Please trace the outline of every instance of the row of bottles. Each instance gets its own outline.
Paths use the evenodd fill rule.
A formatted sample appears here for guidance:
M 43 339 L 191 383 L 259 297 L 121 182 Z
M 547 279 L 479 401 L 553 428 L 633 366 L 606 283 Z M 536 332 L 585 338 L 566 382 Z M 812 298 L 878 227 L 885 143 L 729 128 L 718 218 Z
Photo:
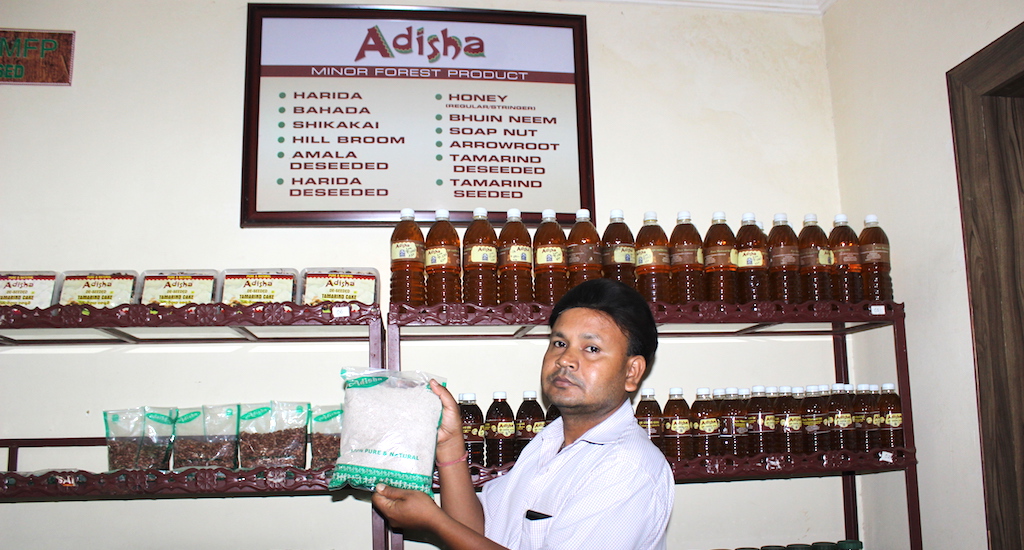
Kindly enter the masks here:
M 558 407 L 550 406 L 546 414 L 537 398 L 537 391 L 524 391 L 522 402 L 514 416 L 508 402 L 506 392 L 493 392 L 493 400 L 485 416 L 476 402 L 476 395 L 472 393 L 459 393 L 458 398 L 462 418 L 464 438 L 469 462 L 475 464 L 493 468 L 504 466 L 515 461 L 523 449 L 548 423 L 559 417 Z
M 814 214 L 806 215 L 799 235 L 790 227 L 786 214 L 776 214 L 771 231 L 766 235 L 752 213 L 744 214 L 741 228 L 734 235 L 722 212 L 716 212 L 703 240 L 686 211 L 679 212 L 673 234 L 668 237 L 657 221 L 656 212 L 645 212 L 643 226 L 634 238 L 621 210 L 612 210 L 608 226 L 600 236 L 587 209 L 580 209 L 567 238 L 552 209 L 543 211 L 541 223 L 532 239 L 517 209 L 510 209 L 499 235 L 488 220 L 486 209 L 477 208 L 461 242 L 446 210 L 438 210 L 425 239 L 414 219 L 414 210 L 404 209 L 391 238 L 391 302 L 415 305 L 431 305 L 462 302 L 486 306 L 507 302 L 533 302 L 552 305 L 570 288 L 586 280 L 603 277 L 615 279 L 637 289 L 648 301 L 684 304 L 699 301 L 738 303 L 781 301 L 787 303 L 834 300 L 851 303 L 892 299 L 888 238 L 873 215 L 866 216 L 864 229 L 858 237 L 843 214 L 837 215 L 831 233 L 826 235 Z
M 849 383 L 819 386 L 795 387 L 755 386 L 751 389 L 726 388 L 720 389 L 698 388 L 693 406 L 688 405 L 680 388 L 671 388 L 663 411 L 655 397 L 653 389 L 643 388 L 635 412 L 639 423 L 671 462 L 709 456 L 751 456 L 764 453 L 785 453 L 802 454 L 833 450 L 866 452 L 904 446 L 901 402 L 893 384 L 873 385 L 859 384 L 855 392 Z

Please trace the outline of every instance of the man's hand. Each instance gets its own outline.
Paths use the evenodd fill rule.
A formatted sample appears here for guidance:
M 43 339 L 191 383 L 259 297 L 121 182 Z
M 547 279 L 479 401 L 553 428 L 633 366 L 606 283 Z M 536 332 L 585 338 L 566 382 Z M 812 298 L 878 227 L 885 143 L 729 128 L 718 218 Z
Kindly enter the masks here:
M 443 407 L 441 424 L 438 429 L 437 444 L 437 462 L 442 463 L 458 460 L 466 451 L 463 437 L 461 412 L 457 401 L 446 388 L 435 380 L 430 380 L 430 388 L 440 398 Z
M 392 527 L 405 529 L 428 530 L 432 527 L 436 527 L 437 522 L 445 515 L 430 496 L 420 491 L 395 488 L 382 484 L 378 484 L 372 497 L 372 503 L 389 521 Z

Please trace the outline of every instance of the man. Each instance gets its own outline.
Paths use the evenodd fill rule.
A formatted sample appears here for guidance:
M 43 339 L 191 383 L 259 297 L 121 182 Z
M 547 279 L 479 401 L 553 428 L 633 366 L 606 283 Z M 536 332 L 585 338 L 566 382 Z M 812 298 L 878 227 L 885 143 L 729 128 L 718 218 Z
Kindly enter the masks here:
M 636 391 L 657 347 L 657 331 L 649 307 L 638 293 L 623 284 L 602 278 L 575 286 L 553 309 L 549 322 L 551 333 L 542 364 L 541 387 L 550 403 L 557 406 L 562 414 L 527 446 L 509 473 L 487 483 L 478 499 L 467 466 L 458 404 L 447 390 L 432 380 L 431 387 L 443 402 L 442 423 L 438 430 L 437 459 L 441 490 L 441 508 L 425 493 L 379 485 L 372 502 L 394 527 L 431 531 L 451 549 L 605 549 L 640 550 L 665 548 L 665 533 L 673 502 L 674 482 L 669 465 L 634 419 L 628 395 Z

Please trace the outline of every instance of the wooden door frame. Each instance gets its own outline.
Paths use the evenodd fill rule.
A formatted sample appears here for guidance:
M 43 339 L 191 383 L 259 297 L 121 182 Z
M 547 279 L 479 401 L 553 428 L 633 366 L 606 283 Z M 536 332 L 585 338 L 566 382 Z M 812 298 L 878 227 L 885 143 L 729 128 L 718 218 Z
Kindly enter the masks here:
M 947 73 L 964 241 L 973 337 L 989 549 L 1024 548 L 1024 531 L 1020 520 L 1024 515 L 1024 476 L 1017 467 L 1024 456 L 1024 436 L 1019 428 L 1024 422 L 1024 309 L 1024 187 L 1021 170 L 1024 147 L 1020 140 L 1024 130 L 1024 28 L 1021 24 Z

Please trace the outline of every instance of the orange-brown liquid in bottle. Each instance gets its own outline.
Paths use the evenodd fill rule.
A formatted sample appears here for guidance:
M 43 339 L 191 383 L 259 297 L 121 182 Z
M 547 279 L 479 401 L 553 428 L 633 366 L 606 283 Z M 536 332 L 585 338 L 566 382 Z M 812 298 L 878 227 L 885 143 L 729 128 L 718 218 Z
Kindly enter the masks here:
M 605 229 L 601 241 L 601 246 L 603 254 L 603 277 L 621 282 L 632 288 L 636 288 L 636 255 L 635 243 L 632 232 L 624 221 L 624 215 L 621 210 L 612 210 L 609 224 Z
M 768 237 L 769 271 L 769 280 L 770 292 L 773 299 L 789 304 L 795 304 L 803 302 L 800 281 L 799 242 L 796 234 L 788 222 L 786 214 L 775 214 L 773 225 Z
M 834 222 L 834 226 L 829 235 L 829 244 L 834 256 L 834 264 L 832 274 L 832 288 L 833 298 L 838 301 L 848 303 L 856 303 L 863 300 L 863 282 L 860 253 L 859 239 L 855 231 L 850 227 L 846 216 L 842 214 L 836 214 Z
M 736 240 L 732 231 L 726 223 L 724 212 L 714 212 L 712 224 L 705 236 L 704 245 L 705 275 L 707 282 L 707 299 L 711 301 L 723 302 L 733 304 L 737 302 L 736 253 Z
M 537 393 L 533 391 L 523 391 L 523 400 L 516 414 L 516 438 L 514 459 L 517 460 L 522 451 L 546 425 L 544 411 L 537 399 Z
M 521 212 L 517 209 L 508 209 L 507 220 L 498 237 L 498 299 L 499 303 L 512 302 L 533 302 L 533 249 L 532 240 L 526 227 L 521 218 Z
M 567 243 L 565 234 L 557 221 L 554 210 L 543 210 L 542 215 L 542 221 L 533 238 L 534 260 L 534 290 L 535 300 L 542 304 L 553 305 L 564 295 L 568 288 L 567 247 Z
M 756 221 L 752 213 L 743 214 L 742 225 L 736 235 L 738 303 L 746 303 L 771 300 L 768 276 L 768 262 L 767 245 L 762 230 L 756 225 Z
M 691 426 L 694 433 L 695 455 L 699 457 L 719 456 L 723 454 L 719 435 L 721 424 L 718 405 L 711 397 L 709 388 L 698 388 L 696 399 L 691 408 Z
M 640 390 L 641 398 L 637 405 L 635 412 L 635 416 L 641 428 L 646 432 L 648 436 L 655 445 L 661 448 L 661 429 L 662 411 L 655 397 L 653 389 L 645 388 Z
M 548 409 L 545 415 L 545 420 L 547 424 L 549 424 L 561 416 L 560 411 L 556 405 L 551 404 Z
M 459 394 L 459 405 L 462 419 L 463 435 L 469 462 L 480 466 L 484 466 L 484 416 L 476 401 L 476 395 L 473 393 Z
M 806 452 L 805 435 L 803 431 L 801 398 L 794 395 L 797 391 L 802 397 L 803 388 L 799 387 L 792 389 L 787 386 L 780 387 L 780 393 L 774 404 L 774 409 L 777 421 L 776 434 L 776 452 L 796 454 L 802 454 Z
M 817 386 L 807 386 L 807 393 L 802 403 L 803 407 L 802 414 L 803 428 L 805 436 L 806 452 L 811 453 L 830 450 L 830 439 L 828 425 L 826 421 L 828 416 L 827 403 L 822 397 Z
M 893 299 L 893 291 L 890 270 L 891 269 L 888 238 L 885 232 L 878 224 L 877 216 L 869 215 L 865 217 L 865 226 L 861 233 L 859 238 L 864 286 L 864 298 L 873 301 L 888 301 Z
M 766 388 L 759 386 L 753 386 L 751 396 L 747 406 L 747 429 L 750 454 L 753 455 L 776 452 L 777 447 L 776 438 L 777 418 L 775 412 L 773 400 L 778 396 L 769 394 Z
M 576 215 L 576 221 L 569 233 L 567 244 L 568 254 L 568 287 L 572 288 L 585 281 L 603 277 L 603 265 L 601 243 L 600 237 L 590 218 L 590 212 L 586 209 L 579 209 Z
M 747 422 L 748 418 L 747 404 L 739 394 L 739 389 L 730 387 L 726 389 L 726 395 L 720 406 L 720 420 L 721 424 L 720 435 L 724 454 L 739 457 L 749 456 L 749 443 Z
M 899 396 L 895 391 L 895 385 L 886 383 L 882 385 L 882 389 L 878 401 L 878 406 L 880 414 L 879 433 L 880 440 L 879 444 L 881 448 L 904 447 L 903 421 L 901 401 Z
M 829 400 L 828 408 L 830 435 L 830 450 L 855 450 L 856 429 L 853 418 L 853 399 L 843 384 L 834 384 L 832 393 Z
M 648 302 L 658 302 L 675 303 L 675 298 L 671 281 L 671 271 L 669 247 L 668 239 L 664 231 L 657 222 L 657 214 L 653 212 L 646 212 L 644 216 L 644 224 L 636 236 L 636 269 L 637 289 Z
M 800 275 L 803 298 L 807 301 L 827 301 L 832 300 L 832 271 L 834 260 L 832 252 L 828 245 L 828 240 L 822 228 L 818 225 L 816 215 L 808 213 L 804 220 L 804 225 L 799 234 L 800 262 Z
M 669 397 L 662 414 L 662 451 L 668 461 L 677 462 L 695 458 L 694 436 L 691 430 L 690 409 L 685 399 L 681 388 L 670 388 Z
M 460 239 L 454 227 L 450 222 L 448 210 L 438 209 L 435 215 L 435 220 L 426 237 L 425 267 L 426 275 L 426 297 L 427 305 L 462 303 L 462 279 Z
M 494 400 L 488 409 L 485 421 L 485 446 L 486 450 L 485 461 L 486 466 L 492 468 L 503 466 L 509 464 L 514 461 L 515 453 L 515 420 L 505 392 L 493 392 Z
M 873 448 L 877 448 L 879 439 L 878 427 L 875 423 L 880 416 L 877 396 L 872 393 L 868 384 L 860 384 L 857 388 L 852 407 L 855 430 L 854 441 L 854 450 L 861 452 L 868 452 Z
M 418 307 L 426 303 L 424 271 L 425 267 L 425 244 L 422 232 L 415 221 L 415 212 L 408 208 L 402 210 L 400 221 L 394 229 L 391 238 L 391 284 L 390 303 L 402 303 Z
M 704 301 L 707 295 L 707 288 L 704 269 L 703 241 L 698 231 L 691 221 L 690 213 L 686 211 L 680 211 L 677 216 L 677 224 L 673 230 L 669 241 L 670 253 L 670 260 L 675 302 L 681 304 Z
M 474 211 L 473 220 L 467 229 L 463 241 L 463 290 L 465 303 L 483 306 L 493 306 L 498 303 L 497 282 L 497 238 L 494 230 L 487 217 L 487 209 L 477 207 Z

